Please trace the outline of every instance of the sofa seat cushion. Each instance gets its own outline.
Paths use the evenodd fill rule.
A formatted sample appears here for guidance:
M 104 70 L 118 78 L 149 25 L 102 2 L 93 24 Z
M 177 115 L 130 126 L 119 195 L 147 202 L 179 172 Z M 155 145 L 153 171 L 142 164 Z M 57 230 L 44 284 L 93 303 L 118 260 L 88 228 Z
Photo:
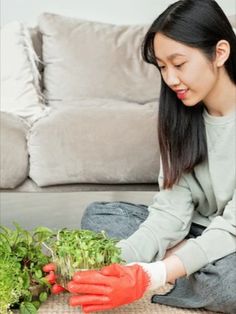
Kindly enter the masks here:
M 28 127 L 20 118 L 10 113 L 0 112 L 0 150 L 1 154 L 0 163 L 0 189 L 9 188 L 14 188 L 19 185 L 27 178 L 28 174 L 28 155 L 27 148 L 26 135 Z
M 50 106 L 55 100 L 63 101 L 56 103 L 62 106 L 66 102 L 76 100 L 81 97 L 88 97 L 109 98 L 134 102 L 142 104 L 157 99 L 159 94 L 160 78 L 159 72 L 153 65 L 147 64 L 142 60 L 141 53 L 141 44 L 147 30 L 147 26 L 141 25 L 114 25 L 71 18 L 49 13 L 43 13 L 39 19 L 39 28 L 42 34 L 42 46 L 43 60 L 45 64 L 44 73 L 44 92 Z
M 155 194 L 159 189 L 158 183 L 128 184 L 106 184 L 86 183 L 66 184 L 54 185 L 39 187 L 32 179 L 28 178 L 21 184 L 14 189 L 8 190 L 10 189 L 1 189 L 1 192 L 8 192 L 12 193 L 17 192 L 38 192 L 42 193 L 46 192 L 50 192 L 54 193 L 63 192 L 71 193 L 76 192 L 120 192 L 124 191 L 124 195 L 130 195 L 134 192 L 153 192 L 155 196 Z
M 100 183 L 104 184 L 135 183 L 157 183 L 159 168 L 159 156 L 157 136 L 157 103 L 149 103 L 142 105 L 120 101 L 97 99 L 95 104 L 95 100 L 88 100 L 74 106 L 69 104 L 60 110 L 56 107 L 51 110 L 50 114 L 36 122 L 32 128 L 29 136 L 30 176 L 39 186 L 73 183 Z

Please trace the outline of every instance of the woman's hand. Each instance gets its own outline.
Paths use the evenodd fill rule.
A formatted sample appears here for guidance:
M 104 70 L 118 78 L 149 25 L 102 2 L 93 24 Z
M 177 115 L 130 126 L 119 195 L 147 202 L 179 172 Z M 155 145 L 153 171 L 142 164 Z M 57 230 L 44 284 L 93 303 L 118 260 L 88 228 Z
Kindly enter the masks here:
M 73 276 L 73 280 L 68 283 L 68 290 L 75 295 L 70 298 L 70 306 L 82 306 L 83 310 L 85 313 L 110 309 L 126 304 L 134 302 L 136 300 L 140 299 L 149 288 L 153 288 L 153 284 L 152 275 L 149 271 L 147 265 L 152 265 L 162 262 L 155 262 L 157 263 L 145 264 L 134 264 L 125 266 L 123 265 L 115 264 L 105 267 L 100 271 L 91 270 L 78 272 Z M 157 270 L 155 266 L 155 275 L 159 268 L 157 264 Z M 158 286 L 163 285 L 163 282 L 159 282 Z M 157 278 L 155 278 L 155 283 L 157 282 Z M 157 277 L 161 278 L 164 276 L 159 276 Z
M 51 290 L 52 294 L 58 294 L 66 290 L 65 288 L 61 286 L 56 283 L 56 278 L 55 271 L 56 269 L 55 264 L 52 263 L 48 264 L 43 267 L 43 271 L 49 274 L 45 277 L 45 279 L 48 283 L 52 285 L 52 286 Z

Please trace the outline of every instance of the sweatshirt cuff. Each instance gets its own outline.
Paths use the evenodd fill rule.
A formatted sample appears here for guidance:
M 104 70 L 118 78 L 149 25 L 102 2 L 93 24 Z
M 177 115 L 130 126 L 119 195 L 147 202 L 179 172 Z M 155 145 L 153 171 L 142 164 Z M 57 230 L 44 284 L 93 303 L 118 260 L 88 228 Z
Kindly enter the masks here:
M 178 256 L 184 265 L 187 275 L 188 276 L 197 271 L 209 263 L 207 256 L 200 246 L 196 243 L 194 239 L 189 239 L 186 243 L 186 244 L 181 247 L 178 251 L 173 254 L 177 256 Z
M 121 249 L 121 257 L 126 263 L 137 262 L 138 259 L 135 252 L 131 246 L 125 241 L 127 240 L 120 240 L 116 245 L 117 247 Z

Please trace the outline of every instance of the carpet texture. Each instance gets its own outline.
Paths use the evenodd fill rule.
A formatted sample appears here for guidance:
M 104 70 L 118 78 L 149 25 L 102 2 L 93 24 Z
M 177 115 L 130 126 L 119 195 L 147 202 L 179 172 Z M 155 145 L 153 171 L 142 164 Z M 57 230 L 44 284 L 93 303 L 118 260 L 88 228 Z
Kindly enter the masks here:
M 165 314 L 212 314 L 216 312 L 213 312 L 200 309 L 192 310 L 188 309 L 176 308 L 163 305 L 155 304 L 150 303 L 151 297 L 154 293 L 153 292 L 151 293 L 147 293 L 142 299 L 135 302 L 131 304 L 120 307 L 109 311 L 98 312 L 96 313 L 107 314 L 152 314 L 156 313 Z M 38 314 L 72 314 L 78 313 L 76 314 L 82 313 L 81 308 L 73 308 L 68 305 L 69 294 L 63 293 L 64 294 L 54 296 L 50 296 L 48 300 L 43 304 L 41 306 L 39 310 L 38 309 Z M 163 288 L 154 292 L 160 294 L 164 294 L 171 289 L 172 285 L 168 285 Z

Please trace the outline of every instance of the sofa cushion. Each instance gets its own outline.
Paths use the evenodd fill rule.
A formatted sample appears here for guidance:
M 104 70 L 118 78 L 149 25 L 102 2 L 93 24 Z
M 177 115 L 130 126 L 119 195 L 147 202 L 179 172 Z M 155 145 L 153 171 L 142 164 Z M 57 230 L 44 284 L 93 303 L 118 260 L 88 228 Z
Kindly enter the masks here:
M 39 73 L 41 74 L 43 70 L 42 53 L 42 35 L 40 31 L 39 30 L 38 26 L 34 27 L 31 27 L 27 30 L 29 30 L 30 38 L 31 38 L 33 47 L 38 59 L 37 65 Z M 40 78 L 41 80 L 41 77 Z
M 0 112 L 0 151 L 1 155 L 0 162 L 0 188 L 14 188 L 23 182 L 27 178 L 28 174 L 28 158 L 26 138 L 27 127 L 25 123 L 18 117 L 12 114 L 8 113 Z
M 234 29 L 236 26 L 236 14 L 235 14 L 233 15 L 228 16 L 228 18 L 230 22 Z
M 1 30 L 1 111 L 13 113 L 32 121 L 38 118 L 43 112 L 44 106 L 39 83 L 39 72 L 37 66 L 37 56 L 34 51 L 30 35 L 26 27 L 21 23 L 16 21 L 5 25 Z
M 42 33 L 43 49 L 43 60 L 45 63 L 44 80 L 45 95 L 51 105 L 55 101 L 63 106 L 72 101 L 76 102 L 80 97 L 90 97 L 107 98 L 143 103 L 157 99 L 159 93 L 160 77 L 158 72 L 153 65 L 146 64 L 142 59 L 141 54 L 141 43 L 147 30 L 147 26 L 124 26 L 101 23 L 63 17 L 55 14 L 45 13 L 39 17 L 39 28 Z
M 157 182 L 159 169 L 159 155 L 157 137 L 157 110 L 155 102 L 142 105 L 120 101 L 97 99 L 96 104 L 88 99 L 83 101 L 78 107 L 70 106 L 63 108 L 55 108 L 45 117 L 36 122 L 31 130 L 28 142 L 30 158 L 30 177 L 40 186 L 71 183 L 144 183 Z

